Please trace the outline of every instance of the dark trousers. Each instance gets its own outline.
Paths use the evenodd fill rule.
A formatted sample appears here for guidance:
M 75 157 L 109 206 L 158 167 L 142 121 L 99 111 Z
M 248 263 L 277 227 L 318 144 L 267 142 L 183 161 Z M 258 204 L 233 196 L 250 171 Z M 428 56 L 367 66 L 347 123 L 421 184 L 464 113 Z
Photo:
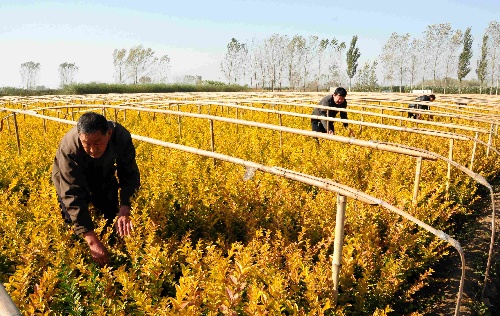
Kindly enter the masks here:
M 98 213 L 103 216 L 106 220 L 105 229 L 104 227 L 103 232 L 109 227 L 113 224 L 113 221 L 117 215 L 119 210 L 118 191 L 118 184 L 115 177 L 115 179 L 109 182 L 105 187 L 97 189 L 98 188 L 91 189 L 89 196 L 89 204 L 92 204 Z M 58 194 L 57 198 L 61 209 L 61 213 L 67 225 L 71 225 L 72 221 L 70 216 L 62 200 Z
M 328 133 L 327 132 L 320 120 L 315 119 L 311 119 L 311 125 L 312 131 L 324 133 Z

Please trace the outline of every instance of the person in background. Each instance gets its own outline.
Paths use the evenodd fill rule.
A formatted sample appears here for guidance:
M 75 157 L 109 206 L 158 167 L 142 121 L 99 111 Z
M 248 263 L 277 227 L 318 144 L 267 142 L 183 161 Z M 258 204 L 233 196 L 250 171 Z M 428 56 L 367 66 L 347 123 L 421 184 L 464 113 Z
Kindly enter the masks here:
M 430 109 L 430 106 L 425 104 L 409 104 L 409 108 L 411 109 L 428 110 Z M 427 101 L 432 102 L 435 100 L 435 96 L 436 95 L 433 94 L 429 95 L 423 95 L 417 98 L 416 101 Z M 416 113 L 408 112 L 408 116 L 409 118 L 420 119 L 421 115 Z
M 103 266 L 109 262 L 107 249 L 94 231 L 94 225 L 89 210 L 89 204 L 93 205 L 95 210 L 106 219 L 106 228 L 112 225 L 116 217 L 115 228 L 120 237 L 129 235 L 132 230 L 132 223 L 129 217 L 131 209 L 131 198 L 140 186 L 140 175 L 135 156 L 135 151 L 130 132 L 118 123 L 106 120 L 104 116 L 93 112 L 89 112 L 82 115 L 77 122 L 77 126 L 73 128 L 63 136 L 56 153 L 52 168 L 52 180 L 55 187 L 63 218 L 68 225 L 72 225 L 75 234 L 82 236 L 89 246 L 92 258 L 98 265 Z
M 343 111 L 339 111 L 339 109 L 344 109 L 347 107 L 347 103 L 346 99 L 347 91 L 343 87 L 339 87 L 335 89 L 334 94 L 330 94 L 324 97 L 318 104 L 319 105 L 332 108 L 333 109 L 316 108 L 313 110 L 312 115 L 336 118 L 337 113 L 340 112 L 340 118 L 346 120 L 347 120 L 347 112 Z M 334 121 L 329 121 L 313 118 L 311 120 L 312 131 L 324 133 L 334 134 Z M 344 128 L 348 128 L 350 137 L 353 137 L 354 135 L 353 131 L 348 127 L 348 123 L 343 123 Z

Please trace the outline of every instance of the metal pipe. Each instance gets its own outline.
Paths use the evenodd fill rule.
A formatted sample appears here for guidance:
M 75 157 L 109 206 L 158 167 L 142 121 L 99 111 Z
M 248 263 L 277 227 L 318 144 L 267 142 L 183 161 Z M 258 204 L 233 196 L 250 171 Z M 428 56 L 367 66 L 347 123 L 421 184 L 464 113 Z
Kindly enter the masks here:
M 470 168 L 471 172 L 473 169 L 473 165 L 475 157 L 476 149 L 477 147 L 478 133 L 477 131 L 475 135 L 475 140 L 474 140 L 472 152 L 470 166 L 469 170 Z
M 448 160 L 449 158 L 448 165 L 447 176 L 446 191 L 447 195 L 449 193 L 449 189 L 451 180 L 451 162 L 453 159 L 453 143 L 454 143 L 453 139 L 450 139 L 449 151 L 449 155 Z
M 488 145 L 486 153 L 486 157 L 490 156 L 489 155 L 490 147 L 492 144 L 493 124 L 491 124 L 491 126 L 488 138 Z
M 415 176 L 414 184 L 413 199 L 413 204 L 416 204 L 418 195 L 420 178 L 421 174 L 422 158 L 423 157 L 417 157 L 416 169 Z
M 280 129 L 280 148 L 282 148 L 283 144 L 282 132 Z M 282 115 L 280 112 L 279 117 L 279 125 L 282 126 L 283 126 L 282 121 Z
M 8 293 L 2 283 L 0 283 L 0 315 L 4 316 L 20 316 L 22 315 L 20 311 L 17 307 Z
M 45 134 L 47 132 L 46 119 L 43 119 L 43 126 Z M 45 115 L 45 110 L 42 110 L 42 115 Z
M 337 198 L 337 203 L 336 224 L 335 228 L 334 251 L 332 261 L 332 269 L 333 291 L 333 301 L 335 305 L 337 304 L 338 292 L 339 274 L 341 266 L 342 254 L 343 243 L 344 229 L 345 216 L 346 204 L 346 197 L 338 193 Z
M 214 133 L 214 129 L 213 120 L 209 120 L 210 125 L 211 141 L 211 151 L 214 152 L 215 150 Z
M 20 139 L 19 132 L 18 128 L 17 119 L 16 113 L 13 114 L 13 115 L 15 130 L 17 145 L 18 155 L 21 155 Z

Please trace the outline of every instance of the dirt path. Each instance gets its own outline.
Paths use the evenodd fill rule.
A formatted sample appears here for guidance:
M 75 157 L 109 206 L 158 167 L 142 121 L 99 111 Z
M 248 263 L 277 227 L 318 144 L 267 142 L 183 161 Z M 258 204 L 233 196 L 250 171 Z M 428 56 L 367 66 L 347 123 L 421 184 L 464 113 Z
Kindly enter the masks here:
M 460 315 L 500 315 L 500 277 L 500 257 L 499 238 L 500 222 L 499 218 L 500 202 L 500 181 L 493 184 L 496 215 L 496 234 L 494 250 L 489 276 L 484 298 L 481 298 L 491 236 L 491 225 L 492 215 L 491 200 L 489 192 L 485 192 L 479 202 L 474 206 L 478 213 L 476 223 L 460 242 L 465 254 L 466 271 Z M 451 256 L 436 266 L 435 284 L 431 285 L 429 290 L 437 294 L 436 301 L 429 306 L 428 315 L 454 315 L 455 311 L 461 273 L 461 263 L 458 253 L 452 248 L 450 252 Z

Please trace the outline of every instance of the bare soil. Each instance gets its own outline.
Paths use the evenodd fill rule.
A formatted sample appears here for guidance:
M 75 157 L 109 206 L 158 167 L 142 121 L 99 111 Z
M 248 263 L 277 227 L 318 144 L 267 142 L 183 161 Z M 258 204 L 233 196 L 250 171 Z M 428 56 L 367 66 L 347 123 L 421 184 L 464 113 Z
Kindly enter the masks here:
M 464 282 L 463 295 L 460 311 L 460 315 L 500 315 L 500 250 L 498 246 L 499 240 L 500 220 L 498 219 L 500 206 L 500 180 L 493 184 L 495 209 L 497 214 L 495 219 L 496 231 L 494 249 L 488 281 L 483 295 L 484 276 L 487 264 L 489 246 L 491 239 L 492 214 L 490 191 L 486 190 L 481 194 L 481 198 L 474 206 L 477 218 L 474 222 L 466 224 L 470 227 L 462 237 L 457 237 L 465 253 L 466 273 Z M 461 274 L 461 261 L 456 249 L 450 249 L 450 255 L 435 266 L 433 281 L 425 291 L 432 294 L 428 299 L 425 315 L 454 315 L 456 306 Z

